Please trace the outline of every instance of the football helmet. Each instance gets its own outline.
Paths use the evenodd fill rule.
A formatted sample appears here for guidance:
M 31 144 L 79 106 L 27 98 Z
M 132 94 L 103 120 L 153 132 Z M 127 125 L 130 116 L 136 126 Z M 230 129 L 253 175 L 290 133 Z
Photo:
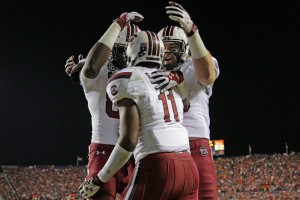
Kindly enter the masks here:
M 179 43 L 179 48 L 178 52 L 170 52 L 172 53 L 176 56 L 177 60 L 177 64 L 180 64 L 184 62 L 188 56 L 189 52 L 188 44 L 186 35 L 183 29 L 176 26 L 167 26 L 160 30 L 158 34 L 162 39 L 164 43 Z
M 128 67 L 134 66 L 140 63 L 144 62 L 148 62 L 157 63 L 161 66 L 164 52 L 164 45 L 161 38 L 155 33 L 150 31 L 140 31 L 132 36 L 128 42 L 127 52 L 128 60 Z
M 119 33 L 119 34 L 116 40 L 112 49 L 111 59 L 111 63 L 117 67 L 119 69 L 125 68 L 127 65 L 127 58 L 126 51 L 127 43 L 130 37 L 135 33 L 139 32 L 140 30 L 138 26 L 134 24 L 130 23 Z

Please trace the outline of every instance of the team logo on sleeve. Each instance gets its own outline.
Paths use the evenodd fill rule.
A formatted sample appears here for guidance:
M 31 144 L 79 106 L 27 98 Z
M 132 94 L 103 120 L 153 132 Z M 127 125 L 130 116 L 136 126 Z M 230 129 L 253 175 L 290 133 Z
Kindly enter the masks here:
M 203 156 L 207 156 L 208 155 L 208 151 L 206 147 L 200 147 L 200 154 Z
M 114 97 L 118 92 L 117 87 L 116 85 L 112 85 L 111 88 L 111 93 Z

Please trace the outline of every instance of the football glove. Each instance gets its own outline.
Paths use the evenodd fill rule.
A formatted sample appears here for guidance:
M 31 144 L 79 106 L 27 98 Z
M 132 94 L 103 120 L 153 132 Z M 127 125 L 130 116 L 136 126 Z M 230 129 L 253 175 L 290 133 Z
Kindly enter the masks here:
M 66 62 L 65 67 L 65 71 L 70 77 L 73 83 L 79 84 L 80 82 L 80 80 L 79 75 L 81 70 L 84 65 L 86 59 L 83 59 L 83 55 L 80 54 L 78 57 L 78 64 L 76 64 L 74 60 L 74 56 L 71 56 Z
M 156 84 L 155 89 L 157 89 L 161 91 L 162 92 L 164 92 L 172 88 L 177 85 L 182 83 L 184 79 L 183 74 L 181 71 L 162 71 L 158 70 L 151 73 L 150 78 L 151 83 Z
M 84 198 L 89 198 L 96 194 L 100 188 L 104 185 L 104 183 L 100 181 L 99 177 L 96 175 L 90 179 L 86 180 L 80 185 L 79 190 L 80 195 Z
M 193 22 L 191 19 L 191 18 L 187 11 L 179 4 L 172 1 L 169 1 L 169 5 L 171 6 L 166 6 L 166 14 L 168 15 L 171 20 L 179 22 L 179 23 L 185 32 L 188 37 L 192 36 L 198 28 L 197 27 Z
M 145 18 L 142 15 L 137 12 L 128 12 L 130 13 L 124 12 L 126 13 L 122 13 L 118 19 L 114 20 L 115 21 L 120 25 L 122 31 L 123 29 L 126 25 L 132 21 L 137 23 L 143 20 Z
M 66 72 L 68 76 L 70 76 L 72 68 L 74 68 L 72 67 L 76 65 L 76 64 L 74 60 L 74 55 L 71 56 L 71 57 L 67 59 L 65 66 L 65 72 Z
M 150 82 L 154 84 L 158 84 L 154 87 L 162 92 L 164 92 L 176 86 L 179 91 L 181 96 L 183 100 L 184 108 L 184 112 L 188 111 L 190 106 L 189 97 L 189 90 L 184 80 L 184 77 L 182 72 L 178 70 L 179 71 L 162 71 L 159 70 L 152 72 L 150 76 Z

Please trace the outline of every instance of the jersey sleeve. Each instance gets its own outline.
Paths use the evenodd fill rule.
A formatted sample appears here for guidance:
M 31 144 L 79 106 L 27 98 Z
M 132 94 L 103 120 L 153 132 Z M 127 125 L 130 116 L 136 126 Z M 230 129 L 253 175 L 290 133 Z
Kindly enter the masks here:
M 218 62 L 216 58 L 212 57 L 213 59 L 214 65 L 214 69 L 216 74 L 215 74 L 216 76 L 216 80 L 219 76 L 220 72 Z M 203 88 L 207 96 L 210 97 L 212 95 L 213 91 L 213 86 L 214 82 L 213 84 L 206 86 Z
M 97 91 L 97 87 L 99 79 L 100 73 L 98 73 L 97 77 L 93 79 L 87 78 L 82 72 L 81 70 L 80 77 L 80 82 L 82 86 L 83 87 L 85 92 L 96 91 Z
M 105 66 L 107 65 L 107 61 L 102 67 L 99 72 L 97 76 L 98 77 L 92 78 L 94 79 L 88 78 L 82 73 L 82 69 L 80 75 L 80 82 L 82 86 L 83 87 L 85 92 L 96 91 L 101 92 L 103 89 L 103 81 L 106 81 L 107 79 L 104 80 L 103 74 L 107 74 L 106 71 L 107 71 Z M 104 90 L 105 92 L 105 87 Z
M 129 69 L 126 69 L 122 70 L 117 73 L 109 79 L 108 84 L 106 90 L 107 93 L 112 102 L 116 105 L 117 102 L 122 99 L 127 98 L 132 99 L 136 104 L 138 100 L 137 95 L 138 92 L 135 92 L 133 87 L 131 87 L 132 85 L 132 79 L 131 81 L 132 75 L 133 75 L 131 70 Z
M 182 67 L 181 70 L 183 72 L 184 76 L 184 78 L 190 91 L 191 94 L 191 92 L 194 93 L 203 90 L 209 97 L 210 95 L 211 97 L 213 84 L 205 86 L 204 86 L 199 83 L 198 84 L 197 77 L 195 71 L 194 65 L 193 64 L 192 59 L 189 58 L 184 62 Z M 212 57 L 213 59 L 214 64 L 214 68 L 216 75 L 216 77 L 217 79 L 220 73 L 218 62 L 216 58 Z

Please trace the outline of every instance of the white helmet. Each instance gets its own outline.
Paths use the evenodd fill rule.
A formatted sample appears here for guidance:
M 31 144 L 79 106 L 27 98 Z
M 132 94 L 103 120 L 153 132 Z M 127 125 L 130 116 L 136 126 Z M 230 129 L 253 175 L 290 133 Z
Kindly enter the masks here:
M 143 31 L 136 33 L 132 36 L 128 42 L 127 52 L 128 60 L 128 67 L 134 66 L 142 62 L 148 62 L 157 63 L 161 65 L 162 65 L 162 62 L 164 50 L 164 45 L 161 38 L 156 34 L 154 32 L 148 31 Z
M 117 68 L 121 69 L 126 67 L 127 65 L 127 60 L 126 49 L 127 43 L 130 37 L 135 33 L 140 32 L 140 30 L 138 26 L 134 24 L 130 23 L 128 25 L 124 27 L 124 28 L 119 34 L 116 40 L 112 49 L 111 61 Z
M 126 45 L 130 37 L 134 34 L 141 31 L 137 25 L 130 23 L 126 25 L 122 31 L 121 30 L 115 42 L 115 44 L 117 44 Z
M 185 61 L 188 56 L 189 51 L 187 39 L 186 35 L 182 28 L 175 26 L 167 26 L 160 30 L 158 34 L 162 39 L 164 43 L 171 43 L 178 42 L 180 47 L 179 51 L 178 53 L 174 53 L 177 58 L 177 62 L 181 63 Z

